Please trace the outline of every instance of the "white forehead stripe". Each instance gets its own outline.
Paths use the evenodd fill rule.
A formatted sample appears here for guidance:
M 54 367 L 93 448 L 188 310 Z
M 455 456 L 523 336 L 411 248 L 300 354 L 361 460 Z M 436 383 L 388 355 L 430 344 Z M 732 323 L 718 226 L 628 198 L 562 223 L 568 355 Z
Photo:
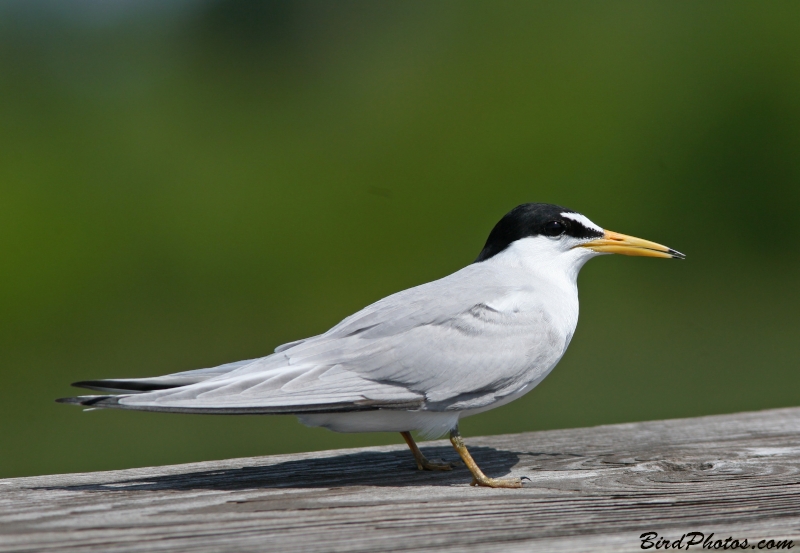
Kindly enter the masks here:
M 604 230 L 583 215 L 578 213 L 568 213 L 564 212 L 566 213 L 561 213 L 561 216 L 572 220 L 580 224 L 589 229 L 592 229 L 602 233 Z

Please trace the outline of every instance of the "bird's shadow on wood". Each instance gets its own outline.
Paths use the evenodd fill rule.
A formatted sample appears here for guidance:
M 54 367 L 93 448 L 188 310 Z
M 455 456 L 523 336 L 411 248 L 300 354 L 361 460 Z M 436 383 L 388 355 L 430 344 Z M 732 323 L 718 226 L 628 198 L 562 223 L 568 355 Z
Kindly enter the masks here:
M 322 488 L 368 486 L 401 487 L 414 486 L 446 486 L 471 483 L 471 474 L 461 462 L 451 471 L 418 471 L 410 450 L 382 452 L 360 452 L 320 458 L 289 461 L 231 469 L 223 469 L 144 477 L 110 483 L 61 486 L 49 486 L 45 488 L 74 491 L 144 491 L 205 489 L 230 491 L 263 488 Z M 489 447 L 473 447 L 469 449 L 478 464 L 488 476 L 497 477 L 506 475 L 519 461 L 521 453 L 494 449 Z M 445 447 L 423 447 L 422 451 L 430 460 L 441 459 L 450 462 L 457 461 L 457 456 L 452 448 Z

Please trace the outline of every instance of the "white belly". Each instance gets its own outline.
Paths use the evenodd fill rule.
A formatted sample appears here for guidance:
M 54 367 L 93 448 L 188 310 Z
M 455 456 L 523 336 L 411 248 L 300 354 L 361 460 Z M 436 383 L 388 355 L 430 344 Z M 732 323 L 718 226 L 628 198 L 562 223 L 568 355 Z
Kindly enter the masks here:
M 377 410 L 373 411 L 359 411 L 347 413 L 338 413 L 303 415 L 298 416 L 299 421 L 308 426 L 327 428 L 334 431 L 347 433 L 358 432 L 392 432 L 419 431 L 422 436 L 427 438 L 440 437 L 457 425 L 460 412 L 456 411 L 442 412 L 428 411 Z

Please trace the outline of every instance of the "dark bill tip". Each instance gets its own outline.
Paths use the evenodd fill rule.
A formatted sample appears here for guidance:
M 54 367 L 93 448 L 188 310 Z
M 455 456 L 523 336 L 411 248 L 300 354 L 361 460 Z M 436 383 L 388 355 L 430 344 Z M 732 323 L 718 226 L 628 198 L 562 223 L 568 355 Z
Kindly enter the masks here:
M 672 257 L 672 258 L 684 260 L 686 258 L 685 254 L 682 253 L 672 249 L 669 249 L 667 253 L 669 253 Z

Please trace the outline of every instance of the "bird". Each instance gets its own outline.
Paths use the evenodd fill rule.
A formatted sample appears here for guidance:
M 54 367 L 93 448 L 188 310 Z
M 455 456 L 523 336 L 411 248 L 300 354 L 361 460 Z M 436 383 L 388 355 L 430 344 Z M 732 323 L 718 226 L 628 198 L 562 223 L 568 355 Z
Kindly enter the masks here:
M 75 382 L 73 386 L 104 392 L 100 395 L 60 398 L 57 402 L 81 405 L 88 409 L 108 408 L 174 413 L 236 414 L 295 414 L 304 425 L 342 432 L 399 432 L 409 446 L 419 470 L 452 470 L 455 464 L 426 459 L 410 433 L 426 438 L 446 435 L 472 475 L 472 485 L 500 488 L 523 488 L 524 478 L 493 478 L 484 474 L 468 451 L 458 427 L 460 419 L 505 405 L 532 390 L 550 373 L 564 355 L 576 329 L 579 311 L 577 280 L 580 269 L 591 258 L 605 254 L 685 259 L 683 254 L 660 244 L 604 229 L 576 211 L 553 204 L 527 202 L 512 209 L 495 224 L 479 254 L 472 263 L 444 277 L 387 296 L 349 316 L 322 334 L 280 345 L 268 356 L 149 378 L 106 379 Z

